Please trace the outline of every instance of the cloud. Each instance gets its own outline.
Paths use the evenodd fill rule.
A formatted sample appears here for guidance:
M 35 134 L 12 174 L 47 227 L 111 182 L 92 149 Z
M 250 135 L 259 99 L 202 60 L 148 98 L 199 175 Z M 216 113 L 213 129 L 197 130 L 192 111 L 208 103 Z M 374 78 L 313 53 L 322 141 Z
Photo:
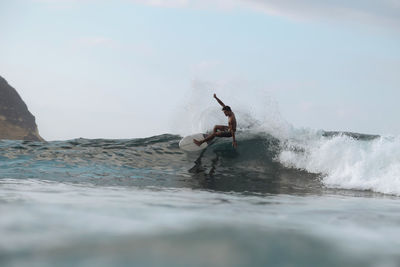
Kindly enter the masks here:
M 79 39 L 78 42 L 83 45 L 91 46 L 95 46 L 107 44 L 112 43 L 112 40 L 104 37 L 86 37 Z
M 183 8 L 206 9 L 220 9 L 224 10 L 245 9 L 250 9 L 270 15 L 284 17 L 297 20 L 313 20 L 350 21 L 360 23 L 366 23 L 382 25 L 388 25 L 397 27 L 400 26 L 400 0 L 303 0 L 124 0 L 129 2 L 164 8 Z M 100 0 L 31 0 L 31 1 L 51 4 L 55 5 L 78 4 L 83 1 L 95 3 Z
M 340 21 L 344 20 L 349 21 L 385 25 L 400 26 L 400 0 L 300 0 L 129 0 L 132 2 L 159 7 L 178 8 L 200 8 L 204 9 L 213 8 L 229 10 L 234 9 L 251 9 L 271 15 L 285 17 L 297 20 L 327 20 Z
M 120 44 L 116 41 L 112 39 L 106 37 L 100 36 L 89 36 L 87 37 L 83 37 L 73 40 L 73 45 L 76 47 L 88 48 L 95 47 L 101 47 L 116 48 L 120 46 Z
M 210 72 L 215 71 L 215 69 L 221 65 L 222 65 L 222 62 L 218 60 L 205 60 L 193 65 L 192 68 L 191 68 L 194 73 L 206 73 Z
M 400 24 L 400 0 L 330 0 L 326 0 L 322 1 L 318 0 L 252 0 L 248 1 L 244 1 L 250 6 L 264 12 L 274 15 L 278 15 L 298 19 L 303 19 L 307 20 L 314 19 L 333 19 L 338 20 L 343 19 L 361 22 L 384 23 L 391 23 Z
M 187 0 L 132 0 L 130 1 L 148 5 L 160 7 L 188 7 L 188 6 L 193 4 L 193 1 Z
M 136 3 L 158 7 L 177 8 L 195 8 L 208 9 L 212 8 L 225 9 L 229 9 L 242 6 L 243 4 L 241 0 L 127 0 Z

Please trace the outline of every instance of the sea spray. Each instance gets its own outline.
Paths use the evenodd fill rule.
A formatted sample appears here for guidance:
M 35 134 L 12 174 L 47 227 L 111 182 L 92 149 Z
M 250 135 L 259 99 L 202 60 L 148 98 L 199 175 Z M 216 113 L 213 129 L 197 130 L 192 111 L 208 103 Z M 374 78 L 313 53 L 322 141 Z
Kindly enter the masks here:
M 221 106 L 217 103 L 213 97 L 214 92 L 227 105 L 231 107 L 237 119 L 237 127 L 238 131 L 249 131 L 253 133 L 266 133 L 271 134 L 278 138 L 283 137 L 287 137 L 292 126 L 284 119 L 279 110 L 279 106 L 276 100 L 274 99 L 269 90 L 251 85 L 251 83 L 241 81 L 217 82 L 194 80 L 191 88 L 186 95 L 182 96 L 182 105 L 176 108 L 176 115 L 171 120 L 171 127 L 170 132 L 184 136 L 196 133 L 201 133 L 212 131 L 214 125 L 227 125 L 227 119 L 221 111 Z

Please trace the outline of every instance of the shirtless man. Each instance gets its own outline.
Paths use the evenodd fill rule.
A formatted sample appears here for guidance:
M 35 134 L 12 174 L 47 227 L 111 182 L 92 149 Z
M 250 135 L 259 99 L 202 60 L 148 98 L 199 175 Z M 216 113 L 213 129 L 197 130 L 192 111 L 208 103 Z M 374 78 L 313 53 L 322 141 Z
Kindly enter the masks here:
M 213 133 L 208 136 L 204 139 L 203 140 L 199 140 L 193 139 L 193 141 L 196 145 L 200 146 L 202 143 L 207 142 L 211 140 L 216 137 L 232 137 L 233 139 L 233 147 L 237 149 L 237 145 L 235 137 L 236 127 L 237 125 L 235 116 L 230 107 L 225 105 L 219 98 L 218 99 L 215 93 L 214 97 L 223 108 L 221 109 L 228 118 L 228 126 L 220 125 L 216 125 L 213 130 Z

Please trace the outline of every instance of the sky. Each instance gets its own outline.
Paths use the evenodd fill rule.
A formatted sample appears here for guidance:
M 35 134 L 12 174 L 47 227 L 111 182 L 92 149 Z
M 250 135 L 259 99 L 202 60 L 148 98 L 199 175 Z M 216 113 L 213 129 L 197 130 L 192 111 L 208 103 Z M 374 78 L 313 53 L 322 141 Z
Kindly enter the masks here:
M 214 92 L 242 118 L 253 117 L 258 120 L 283 120 L 297 128 L 305 128 L 396 135 L 400 134 L 400 104 L 400 0 L 334 0 L 121 0 L 0 0 L 0 73 L 19 93 L 35 116 L 41 136 L 48 140 L 61 140 L 77 138 L 135 138 L 167 133 L 186 134 L 200 130 L 198 120 L 210 127 L 214 122 L 223 123 L 224 118 L 212 96 Z

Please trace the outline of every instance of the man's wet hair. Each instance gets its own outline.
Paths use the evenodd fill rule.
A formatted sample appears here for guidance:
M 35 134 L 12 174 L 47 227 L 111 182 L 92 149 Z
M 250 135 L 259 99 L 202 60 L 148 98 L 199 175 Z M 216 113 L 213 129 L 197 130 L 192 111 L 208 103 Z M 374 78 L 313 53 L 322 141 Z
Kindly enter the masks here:
M 221 109 L 224 111 L 231 111 L 231 110 L 230 106 L 225 106 Z

